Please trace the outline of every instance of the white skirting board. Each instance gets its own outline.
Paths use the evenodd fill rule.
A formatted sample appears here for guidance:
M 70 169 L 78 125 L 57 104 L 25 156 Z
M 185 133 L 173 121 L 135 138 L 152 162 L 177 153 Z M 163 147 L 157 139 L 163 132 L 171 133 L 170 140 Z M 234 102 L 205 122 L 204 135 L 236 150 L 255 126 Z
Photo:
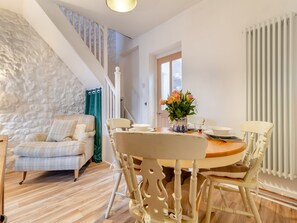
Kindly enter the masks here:
M 297 199 L 297 179 L 291 180 L 278 177 L 262 173 L 259 173 L 259 182 L 261 182 L 260 187 L 272 192 L 285 196 L 292 198 Z

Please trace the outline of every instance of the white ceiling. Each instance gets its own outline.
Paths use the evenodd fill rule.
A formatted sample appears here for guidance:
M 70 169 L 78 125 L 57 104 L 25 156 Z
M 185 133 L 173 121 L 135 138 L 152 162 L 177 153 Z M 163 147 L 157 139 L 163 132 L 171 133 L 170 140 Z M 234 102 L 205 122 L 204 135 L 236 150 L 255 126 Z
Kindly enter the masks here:
M 134 38 L 146 32 L 164 22 L 168 20 L 181 12 L 186 9 L 201 1 L 202 0 L 138 0 L 138 3 L 136 7 L 133 11 L 126 13 L 119 13 L 111 11 L 106 5 L 105 0 L 53 0 L 57 2 L 61 2 L 64 6 L 69 7 L 80 12 L 82 15 L 86 15 L 99 23 L 104 25 L 117 31 L 129 37 Z

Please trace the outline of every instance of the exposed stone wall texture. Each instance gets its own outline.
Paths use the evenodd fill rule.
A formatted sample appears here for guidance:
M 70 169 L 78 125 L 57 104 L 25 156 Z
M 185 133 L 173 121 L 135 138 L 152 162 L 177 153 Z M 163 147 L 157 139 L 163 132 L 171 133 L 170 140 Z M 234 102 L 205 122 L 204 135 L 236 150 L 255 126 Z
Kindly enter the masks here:
M 62 114 L 83 113 L 85 104 L 85 88 L 68 68 L 53 51 L 49 46 L 36 32 L 28 23 L 26 20 L 19 15 L 0 8 L 0 134 L 9 136 L 7 164 L 8 169 L 11 169 L 13 165 L 13 148 L 22 141 L 23 141 L 28 134 L 39 132 L 48 132 L 54 116 L 58 114 Z

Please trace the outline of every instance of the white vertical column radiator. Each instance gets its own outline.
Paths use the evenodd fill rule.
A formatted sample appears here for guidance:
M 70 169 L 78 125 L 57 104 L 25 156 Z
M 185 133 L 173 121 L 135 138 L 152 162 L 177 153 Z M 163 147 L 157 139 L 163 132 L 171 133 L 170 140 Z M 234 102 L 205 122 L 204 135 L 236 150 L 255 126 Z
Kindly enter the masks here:
M 293 29 L 294 25 L 294 13 L 290 14 L 266 21 L 257 25 L 250 27 L 246 30 L 246 65 L 247 81 L 247 120 L 269 121 L 275 124 L 273 132 L 272 140 L 265 157 L 262 168 L 262 172 L 289 179 L 294 179 L 296 176 L 296 153 L 295 140 L 296 136 L 294 128 L 295 124 L 295 119 L 293 91 L 293 59 L 293 44 L 296 40 Z

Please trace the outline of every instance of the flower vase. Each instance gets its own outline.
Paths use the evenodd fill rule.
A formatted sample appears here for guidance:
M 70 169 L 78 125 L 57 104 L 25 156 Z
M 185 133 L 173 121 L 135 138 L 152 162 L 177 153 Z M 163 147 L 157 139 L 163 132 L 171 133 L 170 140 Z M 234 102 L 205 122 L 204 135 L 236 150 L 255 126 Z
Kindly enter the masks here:
M 175 132 L 183 132 L 181 133 L 187 132 L 187 119 L 186 117 L 182 117 L 184 118 L 177 119 L 176 118 L 173 122 L 172 130 Z

